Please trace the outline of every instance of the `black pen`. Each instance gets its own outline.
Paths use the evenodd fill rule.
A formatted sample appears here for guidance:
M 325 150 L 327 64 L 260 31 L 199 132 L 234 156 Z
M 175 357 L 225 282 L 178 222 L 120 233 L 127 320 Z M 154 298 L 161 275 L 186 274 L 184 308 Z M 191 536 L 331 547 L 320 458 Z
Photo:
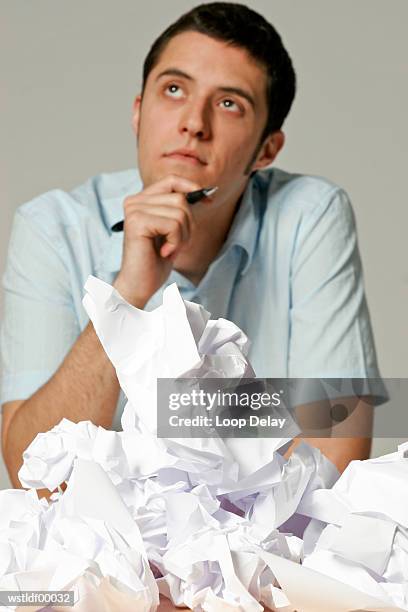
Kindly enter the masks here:
M 197 203 L 205 197 L 212 195 L 218 189 L 217 185 L 216 187 L 210 187 L 190 192 L 185 194 L 186 200 L 191 206 Z M 124 227 L 124 220 L 118 222 L 111 227 L 111 232 L 119 232 L 123 231 Z

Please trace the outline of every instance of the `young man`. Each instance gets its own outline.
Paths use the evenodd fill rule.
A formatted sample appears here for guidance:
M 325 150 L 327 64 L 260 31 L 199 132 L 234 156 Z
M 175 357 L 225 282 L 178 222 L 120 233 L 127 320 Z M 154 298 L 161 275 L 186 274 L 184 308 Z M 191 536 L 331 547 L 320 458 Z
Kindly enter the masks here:
M 196 7 L 171 26 L 155 41 L 145 61 L 142 92 L 134 102 L 133 127 L 137 138 L 139 170 L 98 176 L 69 194 L 54 190 L 19 208 L 15 218 L 5 279 L 6 301 L 2 336 L 3 358 L 3 453 L 14 486 L 19 486 L 17 478 L 22 452 L 38 432 L 48 430 L 63 417 L 76 421 L 87 419 L 108 428 L 118 423 L 121 407 L 117 377 L 82 309 L 83 284 L 91 273 L 114 285 L 128 301 L 139 308 L 153 309 L 160 304 L 163 287 L 176 280 L 184 298 L 202 303 L 215 317 L 231 318 L 252 340 L 250 358 L 258 377 L 377 377 L 378 371 L 364 290 L 353 215 L 347 195 L 338 186 L 319 178 L 291 174 L 269 167 L 284 144 L 283 124 L 295 94 L 295 76 L 291 61 L 275 29 L 258 14 L 240 4 L 216 3 Z M 351 459 L 368 456 L 369 439 L 313 440 L 342 469 Z M 192 207 L 187 204 L 184 193 L 217 185 L 217 192 Z M 111 227 L 124 218 L 124 233 L 112 233 Z M 375 392 L 368 381 L 367 396 Z

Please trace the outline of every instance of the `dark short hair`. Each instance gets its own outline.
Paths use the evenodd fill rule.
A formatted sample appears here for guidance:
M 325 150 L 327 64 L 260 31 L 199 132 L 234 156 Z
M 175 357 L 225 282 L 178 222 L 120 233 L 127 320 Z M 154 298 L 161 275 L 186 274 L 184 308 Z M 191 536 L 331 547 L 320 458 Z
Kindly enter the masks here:
M 142 93 L 151 70 L 156 66 L 163 51 L 171 39 L 182 32 L 195 31 L 237 47 L 245 49 L 256 62 L 266 69 L 268 116 L 261 141 L 269 134 L 280 129 L 291 107 L 295 95 L 296 85 L 296 77 L 292 62 L 283 44 L 280 36 L 273 26 L 263 17 L 253 10 L 241 4 L 225 2 L 215 2 L 199 5 L 183 15 L 166 29 L 153 43 L 145 60 L 143 68 L 143 74 Z

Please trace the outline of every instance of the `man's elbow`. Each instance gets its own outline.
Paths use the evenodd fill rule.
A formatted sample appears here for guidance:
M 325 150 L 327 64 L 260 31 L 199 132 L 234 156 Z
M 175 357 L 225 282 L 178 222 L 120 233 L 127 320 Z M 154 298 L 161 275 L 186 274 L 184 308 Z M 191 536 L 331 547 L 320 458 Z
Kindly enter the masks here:
M 2 440 L 2 451 L 4 463 L 6 467 L 11 484 L 13 488 L 22 488 L 21 484 L 18 477 L 18 473 L 20 469 L 23 462 L 22 457 L 18 457 L 14 446 L 10 440 L 9 436 Z
M 21 438 L 15 428 L 15 417 L 20 407 L 24 404 L 25 400 L 19 400 L 5 403 L 2 408 L 1 437 L 1 443 L 3 459 L 8 472 L 11 483 L 14 488 L 21 488 L 21 484 L 18 477 L 19 470 L 23 462 L 22 457 L 22 453 L 24 449 L 19 449 L 15 441 Z
M 364 460 L 369 458 L 371 450 L 371 438 L 315 438 L 305 440 L 321 451 L 323 455 L 333 463 L 342 474 L 351 461 L 356 460 Z
M 373 402 L 371 397 L 346 397 L 334 400 L 326 400 L 298 406 L 296 410 L 296 417 L 302 432 L 302 437 L 309 443 L 317 448 L 342 472 L 352 460 L 364 460 L 369 458 L 371 449 L 371 441 L 373 429 Z M 340 412 L 342 419 L 334 418 Z

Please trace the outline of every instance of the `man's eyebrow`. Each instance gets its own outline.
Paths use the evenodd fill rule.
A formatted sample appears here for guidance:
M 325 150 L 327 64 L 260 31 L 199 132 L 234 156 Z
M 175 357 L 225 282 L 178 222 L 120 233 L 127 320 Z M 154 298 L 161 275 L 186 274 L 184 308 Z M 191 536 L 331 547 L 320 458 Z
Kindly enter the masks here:
M 255 101 L 252 95 L 247 91 L 239 87 L 231 86 L 221 86 L 217 87 L 218 90 L 226 93 L 235 94 L 247 100 L 255 111 Z M 184 78 L 191 81 L 194 80 L 192 76 L 177 68 L 168 68 L 160 73 L 156 78 L 156 81 L 165 76 L 176 76 Z
M 163 76 L 177 76 L 188 79 L 189 80 L 193 80 L 192 76 L 177 68 L 169 68 L 159 73 L 160 74 L 156 77 L 156 81 L 160 79 Z

